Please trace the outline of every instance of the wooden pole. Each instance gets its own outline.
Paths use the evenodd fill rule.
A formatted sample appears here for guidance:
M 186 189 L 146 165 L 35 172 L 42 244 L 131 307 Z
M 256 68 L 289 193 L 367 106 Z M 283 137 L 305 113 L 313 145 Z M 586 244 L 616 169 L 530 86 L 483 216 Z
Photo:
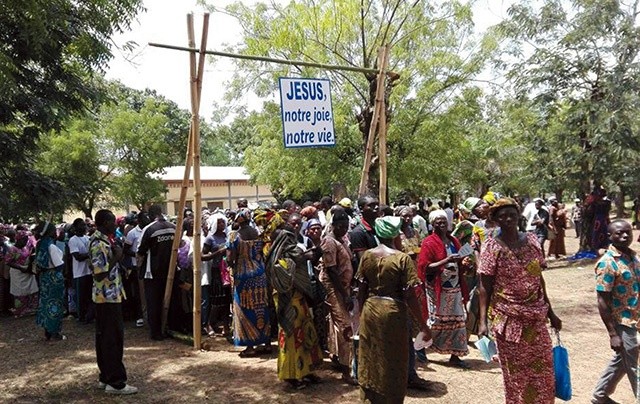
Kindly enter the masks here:
M 234 58 L 238 59 L 258 61 L 288 65 L 293 66 L 303 66 L 319 68 L 327 70 L 333 70 L 348 71 L 366 73 L 378 73 L 378 69 L 357 67 L 358 66 L 351 66 L 333 65 L 302 61 L 281 59 L 251 55 L 245 55 L 223 52 L 209 50 L 205 50 L 204 53 L 216 56 Z M 152 47 L 191 52 L 198 52 L 198 49 L 191 47 L 184 47 L 172 45 L 149 42 L 148 45 Z
M 193 140 L 194 138 L 193 127 L 190 127 L 189 135 L 187 144 L 187 148 L 185 164 L 185 169 L 182 182 L 178 209 L 177 214 L 176 230 L 172 246 L 172 251 L 169 265 L 169 269 L 163 302 L 162 323 L 162 330 L 166 331 L 167 325 L 168 313 L 170 305 L 177 260 L 177 254 L 182 236 L 184 217 L 184 211 L 186 204 L 186 198 L 189 187 L 190 178 L 193 156 Z
M 379 149 L 380 167 L 379 202 L 382 204 L 387 204 L 387 138 L 386 111 L 385 94 L 383 85 L 382 97 L 379 118 Z M 389 56 L 390 44 L 386 44 L 384 51 L 384 57 L 383 66 L 387 67 L 389 60 Z
M 183 214 L 186 203 L 186 195 L 189 188 L 191 165 L 193 151 L 192 146 L 193 132 L 190 128 L 188 140 L 184 175 L 181 187 L 180 200 L 177 215 L 176 229 L 172 247 L 172 251 L 170 259 L 167 281 L 163 302 L 162 323 L 162 330 L 165 331 L 167 327 L 168 314 L 171 298 L 173 283 L 177 261 L 177 253 L 181 239 L 183 224 Z
M 184 222 L 184 217 L 183 213 L 186 205 L 187 192 L 189 188 L 190 177 L 194 158 L 196 142 L 198 146 L 198 155 L 199 153 L 199 118 L 198 121 L 198 127 L 194 127 L 192 119 L 187 146 L 184 174 L 180 191 L 180 201 L 178 205 L 176 232 L 171 250 L 171 258 L 169 262 L 169 273 L 165 290 L 162 315 L 162 329 L 166 330 L 169 311 L 169 307 L 171 303 L 171 292 L 173 288 L 173 281 L 175 277 L 176 264 L 178 260 L 178 250 L 182 236 L 182 229 Z M 189 47 L 195 46 L 195 41 L 193 31 L 193 16 L 187 16 L 187 26 L 191 25 L 189 32 Z M 199 109 L 202 91 L 202 73 L 198 73 L 199 81 L 196 77 L 197 83 L 197 104 Z M 197 286 L 195 282 L 193 287 L 195 295 L 197 289 L 199 298 L 201 297 L 200 285 L 199 266 L 194 265 L 198 272 L 198 277 L 194 268 L 194 281 L 197 279 Z M 203 26 L 203 39 L 205 44 L 202 48 L 206 47 L 206 39 L 204 36 L 208 30 L 209 20 L 208 12 L 205 16 L 205 22 Z M 200 235 L 200 223 L 201 217 L 194 215 L 198 223 L 194 222 L 194 234 Z M 199 248 L 194 248 L 194 260 L 200 261 L 201 251 Z M 199 62 L 200 72 L 204 72 L 204 56 L 201 52 Z M 190 71 L 192 84 L 195 74 L 195 56 L 194 54 L 193 67 Z M 198 309 L 197 315 L 200 316 L 200 305 L 198 299 L 196 304 L 195 296 L 194 297 L 194 304 Z M 197 333 L 200 337 L 200 321 L 198 318 L 197 327 Z M 195 333 L 196 326 L 194 323 L 194 345 L 196 344 L 195 339 L 196 331 Z M 200 347 L 199 341 L 196 348 Z M 194 132 L 198 129 L 198 135 Z M 198 168 L 198 174 L 200 174 L 199 166 Z M 198 257 L 195 256 L 197 250 Z M 196 212 L 202 209 L 198 208 Z M 196 315 L 194 306 L 194 315 Z
M 375 141 L 375 136 L 377 128 L 378 128 L 379 116 L 384 103 L 384 87 L 386 71 L 385 61 L 387 60 L 385 55 L 387 51 L 387 47 L 380 47 L 378 53 L 378 64 L 379 68 L 377 80 L 376 94 L 374 104 L 374 110 L 370 126 L 369 134 L 367 140 L 367 145 L 365 151 L 364 161 L 359 188 L 358 196 L 364 196 L 367 192 L 367 186 L 371 162 Z
M 195 66 L 195 53 L 191 52 L 191 64 L 192 74 L 191 89 L 192 121 L 191 125 L 194 134 L 193 143 L 193 162 L 194 184 L 195 189 L 194 196 L 195 211 L 194 218 L 193 259 L 193 326 L 194 348 L 199 349 L 201 346 L 201 263 L 201 221 L 202 215 L 201 192 L 200 163 L 200 134 L 199 119 L 200 98 L 204 68 L 205 54 L 208 32 L 209 18 L 209 14 L 205 12 L 203 23 L 198 68 L 195 76 L 193 75 Z M 190 14 L 190 35 L 193 36 L 193 16 Z

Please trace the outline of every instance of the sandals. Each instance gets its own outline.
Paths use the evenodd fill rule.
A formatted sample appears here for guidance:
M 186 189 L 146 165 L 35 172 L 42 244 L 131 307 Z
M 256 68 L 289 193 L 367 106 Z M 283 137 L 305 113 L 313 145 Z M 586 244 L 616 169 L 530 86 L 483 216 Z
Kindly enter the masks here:
M 247 348 L 239 353 L 239 356 L 242 358 L 248 358 L 260 356 L 257 350 L 255 348 L 251 347 L 252 348 Z
M 215 337 L 215 332 L 212 326 L 211 325 L 207 325 L 204 329 L 209 337 Z

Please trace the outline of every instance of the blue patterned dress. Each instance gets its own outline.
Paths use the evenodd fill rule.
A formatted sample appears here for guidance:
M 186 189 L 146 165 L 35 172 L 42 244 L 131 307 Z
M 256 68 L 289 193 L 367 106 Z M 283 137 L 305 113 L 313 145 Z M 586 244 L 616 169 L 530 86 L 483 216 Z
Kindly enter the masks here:
M 252 346 L 270 343 L 270 329 L 268 283 L 265 268 L 263 252 L 263 242 L 259 240 L 242 240 L 237 231 L 232 231 L 229 236 L 227 244 L 227 249 L 234 252 L 237 256 L 235 265 L 232 269 L 233 275 L 233 320 L 234 340 L 235 346 Z
M 43 237 L 36 248 L 36 259 L 41 271 L 40 278 L 40 286 L 39 305 L 36 320 L 37 325 L 43 327 L 45 331 L 51 334 L 55 334 L 60 333 L 62 322 L 64 315 L 64 280 L 62 272 L 63 265 L 56 260 L 52 260 L 51 253 L 52 249 L 58 250 L 56 255 L 63 256 L 50 237 Z M 47 261 L 46 268 L 43 264 Z

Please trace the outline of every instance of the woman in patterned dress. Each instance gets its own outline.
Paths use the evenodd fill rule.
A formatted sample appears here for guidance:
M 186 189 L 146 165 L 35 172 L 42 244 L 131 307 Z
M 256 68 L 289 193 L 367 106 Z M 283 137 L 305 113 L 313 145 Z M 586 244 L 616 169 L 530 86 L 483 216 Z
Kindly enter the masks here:
M 270 331 L 268 284 L 264 263 L 263 249 L 263 243 L 259 238 L 257 230 L 250 226 L 251 216 L 251 211 L 245 207 L 238 211 L 235 221 L 240 227 L 230 233 L 227 244 L 227 260 L 233 276 L 233 320 L 234 340 L 235 346 L 247 346 L 245 350 L 240 353 L 241 357 L 255 356 L 261 353 L 270 353 Z M 261 344 L 265 345 L 257 349 L 254 347 Z
M 278 379 L 287 382 L 292 388 L 299 389 L 305 388 L 308 384 L 318 383 L 321 379 L 312 373 L 313 369 L 322 362 L 322 354 L 308 301 L 310 289 L 309 265 L 313 265 L 320 257 L 322 250 L 318 248 L 307 249 L 298 240 L 299 231 L 296 225 L 299 215 L 291 214 L 285 228 L 278 231 L 266 260 L 267 271 L 273 290 L 273 296 L 279 325 L 278 340 L 278 356 L 277 367 Z
M 67 337 L 61 334 L 62 322 L 64 315 L 64 279 L 62 271 L 64 265 L 63 256 L 63 252 L 55 245 L 56 229 L 53 224 L 48 221 L 36 228 L 36 234 L 40 236 L 36 248 L 36 256 L 35 260 L 40 272 L 40 286 L 39 305 L 35 323 L 44 328 L 46 340 L 65 340 Z
M 488 335 L 487 318 L 491 319 L 491 332 L 496 341 L 503 375 L 505 391 L 505 402 L 509 404 L 553 403 L 555 394 L 551 339 L 546 327 L 546 320 L 549 319 L 553 328 L 560 330 L 563 322 L 552 311 L 546 292 L 544 280 L 542 276 L 542 268 L 546 266 L 541 248 L 533 233 L 523 233 L 518 231 L 519 207 L 513 199 L 504 198 L 492 205 L 490 215 L 498 224 L 501 230 L 499 235 L 487 239 L 482 249 L 478 271 L 480 278 L 480 313 L 479 336 Z
M 458 252 L 461 246 L 458 240 L 448 234 L 447 229 L 448 219 L 445 211 L 437 210 L 430 213 L 429 220 L 435 232 L 426 238 L 423 242 L 418 262 L 418 274 L 420 278 L 426 285 L 429 318 L 428 322 L 433 334 L 433 342 L 432 349 L 437 353 L 450 355 L 449 364 L 462 368 L 468 368 L 467 364 L 459 358 L 468 354 L 466 323 L 466 315 L 464 305 L 468 298 L 468 292 L 463 278 L 464 272 Z
M 20 317 L 26 314 L 31 314 L 38 310 L 38 287 L 35 275 L 31 269 L 31 264 L 33 248 L 29 243 L 29 233 L 24 230 L 19 230 L 16 235 L 16 241 L 14 245 L 10 247 L 5 257 L 5 262 L 10 268 L 10 293 L 15 297 L 15 307 L 14 316 Z

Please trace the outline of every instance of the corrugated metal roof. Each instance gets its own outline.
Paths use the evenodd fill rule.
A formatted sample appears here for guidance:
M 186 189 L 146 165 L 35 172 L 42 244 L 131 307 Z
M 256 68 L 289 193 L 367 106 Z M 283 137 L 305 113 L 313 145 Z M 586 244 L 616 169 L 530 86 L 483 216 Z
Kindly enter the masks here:
M 249 180 L 250 176 L 246 172 L 245 168 L 241 166 L 230 167 L 212 166 L 200 166 L 200 174 L 201 180 Z M 164 173 L 158 174 L 160 178 L 165 181 L 183 180 L 184 174 L 185 166 L 172 166 L 163 168 Z M 193 170 L 190 178 L 193 179 Z

